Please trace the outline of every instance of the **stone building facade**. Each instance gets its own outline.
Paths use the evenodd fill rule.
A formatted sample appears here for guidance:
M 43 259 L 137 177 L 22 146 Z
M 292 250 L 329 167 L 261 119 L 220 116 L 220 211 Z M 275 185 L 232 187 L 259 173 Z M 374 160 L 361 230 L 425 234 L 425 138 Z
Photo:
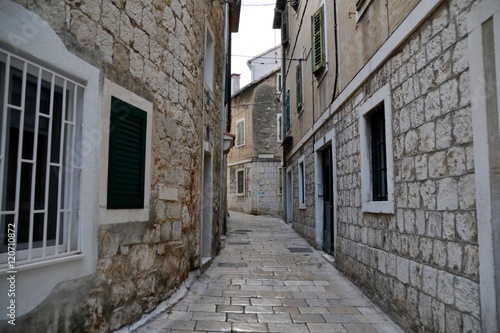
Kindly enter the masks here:
M 232 112 L 231 127 L 231 133 L 235 134 L 235 145 L 228 154 L 227 187 L 227 199 L 228 209 L 258 215 L 280 216 L 282 204 L 281 149 L 279 149 L 281 142 L 281 115 L 280 111 L 279 94 L 277 86 L 282 71 L 275 69 L 234 93 L 231 99 Z
M 495 189 L 498 145 L 498 89 L 495 78 L 500 57 L 493 47 L 498 45 L 498 31 L 493 31 L 500 17 L 500 4 L 496 1 L 409 1 L 404 3 L 385 1 L 294 1 L 289 4 L 278 0 L 274 27 L 283 29 L 285 93 L 292 96 L 283 107 L 290 110 L 290 128 L 285 128 L 285 219 L 312 244 L 333 255 L 337 266 L 395 318 L 404 329 L 413 332 L 495 332 L 499 330 L 498 281 L 495 276 L 500 266 L 496 243 L 499 235 L 495 230 L 498 201 Z M 318 22 L 320 29 L 300 24 L 302 17 L 311 17 L 306 22 Z M 308 54 L 307 50 L 316 46 L 315 52 Z
M 228 65 L 229 33 L 237 31 L 240 6 L 210 1 L 130 1 L 96 0 L 46 2 L 1 0 L 0 5 L 0 100 L 1 104 L 0 139 L 0 220 L 2 228 L 0 302 L 2 309 L 15 304 L 10 317 L 0 319 L 0 332 L 108 332 L 133 323 L 170 296 L 193 271 L 199 270 L 216 252 L 221 233 L 219 193 L 224 192 L 225 178 L 219 173 L 224 163 L 221 133 L 227 131 L 223 75 Z M 4 278 L 13 274 L 16 295 L 5 297 L 13 284 Z

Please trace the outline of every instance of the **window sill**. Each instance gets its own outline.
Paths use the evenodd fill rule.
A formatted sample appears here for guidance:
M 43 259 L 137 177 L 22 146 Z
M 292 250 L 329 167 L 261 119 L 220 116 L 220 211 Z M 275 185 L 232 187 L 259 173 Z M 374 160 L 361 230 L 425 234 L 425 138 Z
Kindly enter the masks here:
M 51 266 L 71 261 L 80 260 L 84 258 L 86 254 L 80 253 L 76 254 L 72 254 L 62 257 L 51 259 L 36 261 L 24 264 L 20 263 L 16 266 L 13 270 L 6 267 L 0 268 L 0 275 L 4 275 L 11 271 L 19 272 L 46 266 Z
M 394 206 L 394 202 L 390 201 L 383 201 L 379 202 L 372 201 L 368 202 L 363 202 L 362 205 L 362 212 L 367 213 L 371 213 L 390 214 L 394 214 L 395 212 Z
M 299 208 L 300 210 L 304 210 L 308 208 L 307 207 L 305 204 L 299 204 Z
M 239 197 L 244 197 L 245 195 L 245 193 L 237 193 L 236 196 Z

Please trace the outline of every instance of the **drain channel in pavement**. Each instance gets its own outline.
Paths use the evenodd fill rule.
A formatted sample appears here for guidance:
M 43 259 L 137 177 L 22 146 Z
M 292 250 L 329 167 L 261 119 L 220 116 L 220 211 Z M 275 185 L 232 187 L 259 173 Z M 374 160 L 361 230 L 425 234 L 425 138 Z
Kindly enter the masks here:
M 296 247 L 295 247 L 288 248 L 288 250 L 293 253 L 311 253 L 314 251 L 310 248 L 302 248 Z
M 218 263 L 218 267 L 235 268 L 243 268 L 247 267 L 247 263 Z

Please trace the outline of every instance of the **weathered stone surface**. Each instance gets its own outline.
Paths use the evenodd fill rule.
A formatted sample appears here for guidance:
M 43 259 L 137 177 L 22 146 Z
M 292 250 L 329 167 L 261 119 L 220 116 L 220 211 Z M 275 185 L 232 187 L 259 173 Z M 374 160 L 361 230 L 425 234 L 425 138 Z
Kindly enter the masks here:
M 459 207 L 458 198 L 458 184 L 456 180 L 451 178 L 446 178 L 438 182 L 437 199 L 437 210 L 454 210 Z
M 76 11 L 71 11 L 71 32 L 75 35 L 77 40 L 82 46 L 86 48 L 93 49 L 96 43 L 96 38 L 97 28 L 96 24 L 87 17 L 80 12 Z
M 460 277 L 456 277 L 454 282 L 455 292 L 455 305 L 457 308 L 459 310 L 472 315 L 477 318 L 479 317 L 479 287 L 477 283 L 471 280 Z

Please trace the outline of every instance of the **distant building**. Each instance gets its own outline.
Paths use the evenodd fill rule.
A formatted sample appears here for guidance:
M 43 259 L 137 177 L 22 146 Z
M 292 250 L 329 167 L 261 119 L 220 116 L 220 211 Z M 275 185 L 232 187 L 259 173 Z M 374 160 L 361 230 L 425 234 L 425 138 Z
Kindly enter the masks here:
M 281 142 L 281 124 L 282 118 L 281 111 L 280 90 L 281 70 L 278 63 L 274 63 L 272 70 L 261 76 L 240 90 L 236 90 L 231 99 L 232 110 L 231 133 L 235 133 L 235 144 L 228 155 L 228 184 L 227 197 L 228 209 L 252 214 L 263 215 L 280 216 L 282 211 L 282 171 L 281 166 L 282 158 L 280 146 Z M 266 57 L 273 52 L 269 51 L 262 54 L 261 58 L 257 57 L 253 58 L 253 73 L 260 73 L 259 65 L 270 60 Z M 239 80 L 239 75 L 233 75 L 233 79 Z M 266 63 L 265 68 L 271 68 Z
M 282 47 L 279 45 L 259 54 L 255 56 L 247 61 L 247 64 L 251 71 L 251 82 L 255 81 L 275 70 L 276 68 L 281 67 Z M 278 90 L 282 90 L 280 86 L 278 86 Z M 277 83 L 280 84 L 281 80 Z
M 276 0 L 274 27 L 281 30 L 285 104 L 283 110 L 284 153 L 285 195 L 284 218 L 310 243 L 335 257 L 336 266 L 361 287 L 406 329 L 413 332 L 500 332 L 500 255 L 499 134 L 500 20 L 500 2 L 496 0 L 419 0 L 397 1 L 361 0 L 354 1 Z

